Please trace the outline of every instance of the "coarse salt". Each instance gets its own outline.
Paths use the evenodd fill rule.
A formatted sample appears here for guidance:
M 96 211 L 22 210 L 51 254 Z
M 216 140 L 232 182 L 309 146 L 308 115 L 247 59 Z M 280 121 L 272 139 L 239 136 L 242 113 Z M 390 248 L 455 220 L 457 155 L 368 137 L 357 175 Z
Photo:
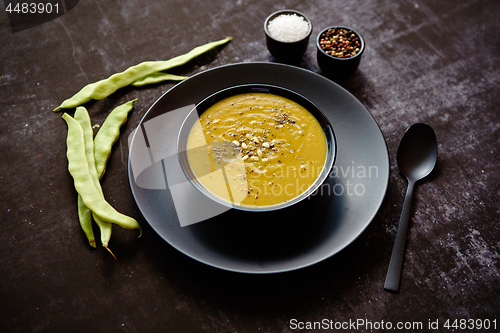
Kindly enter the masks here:
M 271 20 L 268 24 L 268 30 L 270 35 L 275 39 L 282 42 L 294 42 L 302 39 L 307 36 L 309 29 L 309 24 L 303 17 L 296 14 L 282 14 Z

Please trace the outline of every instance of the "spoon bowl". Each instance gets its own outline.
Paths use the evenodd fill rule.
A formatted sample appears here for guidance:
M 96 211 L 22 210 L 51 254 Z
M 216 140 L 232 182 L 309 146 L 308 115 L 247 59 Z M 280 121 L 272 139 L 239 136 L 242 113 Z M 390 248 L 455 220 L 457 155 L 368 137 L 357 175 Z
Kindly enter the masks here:
M 437 141 L 436 136 L 432 128 L 426 124 L 418 123 L 409 127 L 405 133 L 400 143 L 397 154 L 397 163 L 400 170 L 407 179 L 415 181 L 419 180 L 427 176 L 433 169 L 436 163 L 437 157 Z
M 397 161 L 399 169 L 408 181 L 408 187 L 400 220 L 394 246 L 384 287 L 385 290 L 395 292 L 399 291 L 401 275 L 406 243 L 406 239 L 414 185 L 415 182 L 429 175 L 434 168 L 437 160 L 437 139 L 433 129 L 429 125 L 418 123 L 409 127 L 406 131 L 399 145 L 397 155 Z

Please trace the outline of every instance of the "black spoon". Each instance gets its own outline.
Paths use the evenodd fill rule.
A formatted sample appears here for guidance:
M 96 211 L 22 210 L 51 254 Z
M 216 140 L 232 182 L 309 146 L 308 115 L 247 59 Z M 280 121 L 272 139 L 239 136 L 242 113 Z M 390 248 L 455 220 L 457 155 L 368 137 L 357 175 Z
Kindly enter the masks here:
M 406 131 L 399 145 L 397 155 L 397 161 L 399 169 L 408 180 L 408 187 L 394 245 L 384 286 L 384 290 L 397 292 L 399 289 L 403 263 L 407 233 L 413 190 L 415 182 L 427 176 L 433 169 L 436 163 L 437 157 L 437 141 L 436 136 L 432 128 L 426 124 L 418 123 L 409 127 Z

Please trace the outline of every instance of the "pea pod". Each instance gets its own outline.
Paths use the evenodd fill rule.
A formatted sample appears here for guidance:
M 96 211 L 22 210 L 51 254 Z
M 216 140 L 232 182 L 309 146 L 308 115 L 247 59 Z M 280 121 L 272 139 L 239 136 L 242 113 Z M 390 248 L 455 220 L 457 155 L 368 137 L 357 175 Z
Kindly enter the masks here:
M 142 230 L 136 220 L 118 212 L 107 202 L 94 184 L 89 167 L 85 150 L 84 136 L 83 131 L 79 123 L 73 118 L 69 114 L 65 113 L 63 117 L 68 126 L 67 146 L 68 168 L 74 180 L 74 185 L 77 191 L 81 196 L 84 203 L 96 216 L 104 221 L 119 224 L 122 228 L 133 229 L 137 229 Z
M 186 76 L 182 76 L 161 72 L 156 72 L 139 79 L 133 82 L 131 85 L 136 86 L 142 86 L 150 84 L 154 84 L 169 80 L 174 81 L 181 81 L 187 78 Z
M 196 47 L 187 53 L 165 61 L 147 61 L 131 67 L 122 72 L 111 75 L 110 77 L 88 85 L 83 88 L 73 96 L 63 102 L 60 106 L 54 109 L 54 111 L 64 108 L 73 108 L 93 100 L 100 100 L 105 98 L 120 88 L 130 85 L 135 81 L 156 72 L 164 71 L 171 68 L 182 65 L 196 57 L 218 46 L 226 43 L 232 39 L 230 36 L 225 39 L 209 43 Z
M 138 99 L 134 99 L 119 106 L 112 110 L 103 123 L 94 140 L 94 152 L 97 175 L 100 180 L 104 174 L 107 161 L 111 153 L 112 147 L 113 145 L 119 137 L 120 133 L 120 128 L 126 121 L 128 117 L 128 113 L 133 109 L 133 104 Z

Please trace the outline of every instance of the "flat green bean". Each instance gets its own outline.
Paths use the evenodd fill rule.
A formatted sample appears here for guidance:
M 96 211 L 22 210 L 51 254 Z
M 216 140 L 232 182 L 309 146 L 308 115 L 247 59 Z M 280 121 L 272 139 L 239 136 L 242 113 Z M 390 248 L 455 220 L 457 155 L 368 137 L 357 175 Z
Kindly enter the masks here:
M 228 42 L 233 38 L 227 37 L 225 39 L 209 43 L 196 47 L 187 53 L 165 61 L 147 61 L 131 67 L 122 72 L 111 75 L 110 77 L 88 85 L 83 88 L 72 97 L 64 101 L 61 105 L 54 109 L 54 111 L 64 108 L 73 108 L 93 100 L 100 100 L 105 98 L 120 88 L 124 87 L 131 84 L 135 81 L 148 75 L 182 65 L 196 57 L 218 46 Z
M 94 150 L 95 162 L 97 173 L 99 180 L 104 174 L 107 161 L 111 153 L 112 147 L 113 145 L 119 137 L 120 133 L 120 128 L 127 120 L 128 114 L 133 108 L 133 104 L 138 99 L 134 99 L 119 106 L 112 110 L 105 120 L 94 139 Z
M 138 99 L 134 99 L 119 106 L 110 113 L 106 119 L 98 134 L 102 131 L 101 135 L 96 135 L 96 139 L 94 139 L 94 153 L 97 175 L 98 179 L 102 178 L 105 171 L 105 167 L 113 145 L 118 138 L 120 128 L 127 119 L 129 111 L 133 109 L 133 104 Z M 93 217 L 99 227 L 101 234 L 101 243 L 112 255 L 116 260 L 116 257 L 109 247 L 109 241 L 111 236 L 112 224 L 103 221 L 96 216 Z
M 86 108 L 79 106 L 76 110 L 74 115 L 74 119 L 80 124 L 84 137 L 84 141 L 85 151 L 90 173 L 95 186 L 102 194 L 102 190 L 99 181 L 95 165 L 94 151 L 94 147 L 93 132 L 90 117 Z
M 96 170 L 98 179 L 102 178 L 104 174 L 107 161 L 111 152 L 112 147 L 114 143 L 119 138 L 120 128 L 128 118 L 128 114 L 133 108 L 133 104 L 138 99 L 134 99 L 115 108 L 107 117 L 97 134 L 94 140 L 94 154 Z M 111 236 L 112 226 L 110 223 L 103 221 L 94 215 L 94 219 L 99 227 L 101 234 L 101 243 L 113 256 L 116 260 L 116 257 L 109 247 L 109 241 Z
M 92 222 L 91 211 L 87 208 L 83 202 L 80 194 L 78 194 L 77 202 L 78 210 L 78 214 L 80 225 L 87 237 L 91 246 L 96 247 L 95 238 L 92 227 Z M 74 117 L 78 122 L 82 128 L 84 135 L 85 148 L 87 159 L 91 158 L 91 161 L 93 161 L 93 154 L 89 154 L 88 151 L 92 152 L 93 148 L 93 143 L 88 141 L 86 130 L 88 126 L 92 132 L 90 122 L 90 118 L 86 109 L 82 107 L 78 107 L 75 113 Z M 94 174 L 96 174 L 94 167 Z
M 188 78 L 189 77 L 183 76 L 175 75 L 163 72 L 156 72 L 141 78 L 135 81 L 130 85 L 135 86 L 142 86 L 146 85 L 159 83 L 165 81 L 171 80 L 172 81 L 181 81 Z
M 90 246 L 96 248 L 95 236 L 94 235 L 92 227 L 92 221 L 91 212 L 85 205 L 81 199 L 81 195 L 78 195 L 77 205 L 78 207 L 78 214 L 80 225 L 86 236 L 89 242 Z
M 104 221 L 117 224 L 124 228 L 131 229 L 138 229 L 142 232 L 141 228 L 135 219 L 118 212 L 107 202 L 94 184 L 88 164 L 85 148 L 84 136 L 83 131 L 79 123 L 73 118 L 69 114 L 65 113 L 62 118 L 66 121 L 68 127 L 67 144 L 68 169 L 74 180 L 74 187 L 81 196 L 84 203 L 96 216 Z
M 94 155 L 94 146 L 93 133 L 90 116 L 88 112 L 85 108 L 80 106 L 75 110 L 74 118 L 81 126 L 84 136 L 85 151 L 90 172 L 94 184 L 102 196 L 103 193 L 96 170 L 96 165 Z M 100 230 L 101 234 L 101 243 L 113 256 L 116 259 L 115 255 L 113 253 L 108 247 L 109 240 L 111 236 L 112 225 L 110 222 L 106 222 L 99 219 L 99 224 L 97 221 L 98 217 L 94 215 L 94 219 Z M 89 223 L 91 229 L 92 222 L 89 209 L 89 214 L 81 215 L 80 224 L 85 226 L 85 230 L 89 228 Z M 87 208 L 81 199 L 81 195 L 78 193 L 78 204 L 83 206 L 81 211 L 85 211 L 83 207 Z
M 100 230 L 100 235 L 102 246 L 111 253 L 115 260 L 117 258 L 116 257 L 109 247 L 109 241 L 111 237 L 112 228 L 112 224 L 101 220 L 99 217 L 94 214 L 93 215 L 94 219 Z

